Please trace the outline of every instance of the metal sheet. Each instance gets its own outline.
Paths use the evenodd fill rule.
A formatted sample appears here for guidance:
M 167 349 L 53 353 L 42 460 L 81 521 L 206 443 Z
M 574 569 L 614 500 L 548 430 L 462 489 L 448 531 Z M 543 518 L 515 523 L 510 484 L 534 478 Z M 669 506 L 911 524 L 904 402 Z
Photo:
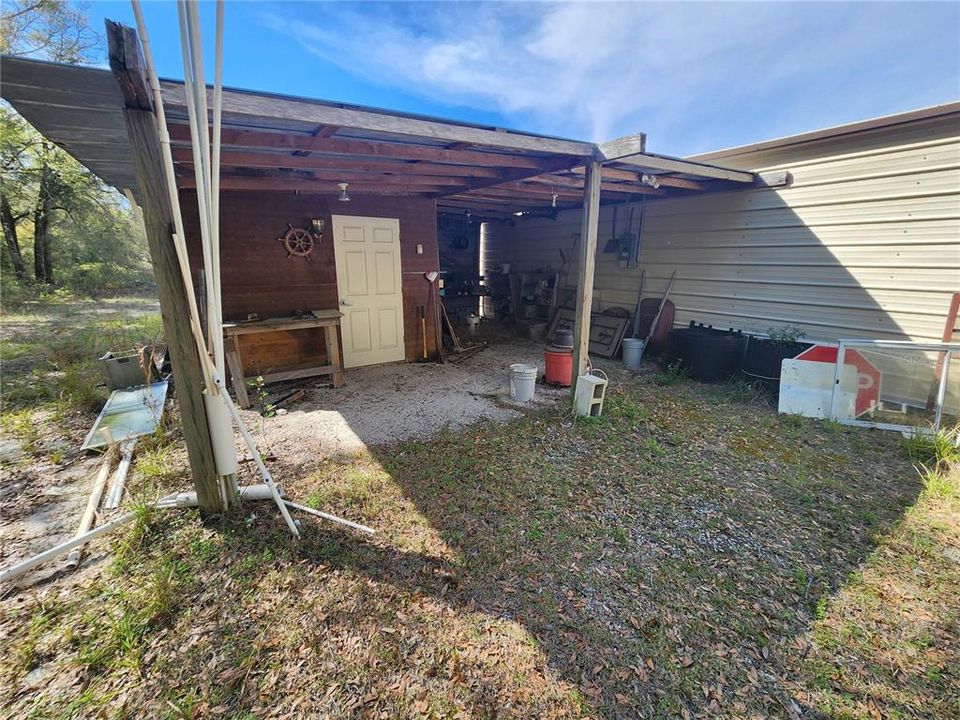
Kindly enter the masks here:
M 88 434 L 82 446 L 83 450 L 101 447 L 154 432 L 161 419 L 168 388 L 168 381 L 164 381 L 135 388 L 114 391 L 105 404 L 93 427 Z

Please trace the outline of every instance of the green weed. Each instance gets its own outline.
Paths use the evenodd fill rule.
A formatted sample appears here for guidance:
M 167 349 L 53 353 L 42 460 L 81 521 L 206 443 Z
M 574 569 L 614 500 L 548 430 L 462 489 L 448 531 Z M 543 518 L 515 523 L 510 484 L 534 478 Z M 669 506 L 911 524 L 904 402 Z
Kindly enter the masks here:
M 673 386 L 683 381 L 689 376 L 689 372 L 680 360 L 676 360 L 663 368 L 663 369 L 652 376 L 652 381 L 655 385 L 662 386 Z
M 960 446 L 958 442 L 960 438 L 960 424 L 950 429 L 942 429 L 935 433 L 914 432 L 904 438 L 903 443 L 904 449 L 911 461 L 924 467 L 932 467 L 935 472 L 940 472 L 960 462 Z

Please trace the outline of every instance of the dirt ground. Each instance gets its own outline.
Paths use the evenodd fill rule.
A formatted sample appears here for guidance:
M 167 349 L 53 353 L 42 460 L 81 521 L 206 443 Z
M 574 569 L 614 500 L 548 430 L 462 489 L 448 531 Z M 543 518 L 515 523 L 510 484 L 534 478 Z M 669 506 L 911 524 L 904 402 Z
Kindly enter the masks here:
M 513 362 L 537 366 L 543 375 L 543 343 L 502 336 L 488 336 L 490 347 L 457 362 L 417 364 L 395 364 L 346 370 L 344 386 L 335 389 L 322 383 L 302 383 L 289 386 L 307 389 L 307 397 L 285 409 L 284 413 L 265 418 L 251 410 L 243 415 L 255 434 L 259 445 L 293 464 L 301 464 L 344 452 L 353 452 L 373 446 L 413 439 L 427 439 L 442 429 L 460 429 L 482 419 L 508 420 L 533 409 L 548 407 L 569 396 L 569 391 L 538 383 L 534 401 L 521 405 L 511 402 L 509 388 L 509 367 Z

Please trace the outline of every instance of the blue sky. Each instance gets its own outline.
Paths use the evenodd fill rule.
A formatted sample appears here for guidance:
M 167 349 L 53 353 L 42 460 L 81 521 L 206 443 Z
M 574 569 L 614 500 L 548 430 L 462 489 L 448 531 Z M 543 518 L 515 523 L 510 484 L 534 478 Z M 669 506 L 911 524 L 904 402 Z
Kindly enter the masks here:
M 224 84 L 422 113 L 595 141 L 639 131 L 647 132 L 649 150 L 678 155 L 706 151 L 960 99 L 960 3 L 953 2 L 585 3 L 495 2 L 372 3 L 244 2 L 232 0 L 226 4 Z M 182 78 L 175 3 L 155 0 L 143 5 L 161 75 Z M 87 7 L 92 25 L 99 30 L 105 17 L 133 24 L 132 10 L 127 2 L 92 2 Z M 204 4 L 205 44 L 212 74 L 213 4 Z

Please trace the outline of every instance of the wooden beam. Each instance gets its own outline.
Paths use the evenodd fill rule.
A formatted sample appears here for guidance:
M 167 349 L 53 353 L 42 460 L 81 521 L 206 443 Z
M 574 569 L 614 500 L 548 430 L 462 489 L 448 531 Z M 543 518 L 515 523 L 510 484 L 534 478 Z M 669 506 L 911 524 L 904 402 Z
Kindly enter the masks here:
M 582 223 L 580 241 L 580 258 L 578 272 L 574 333 L 574 376 L 571 391 L 571 396 L 575 395 L 577 378 L 586 372 L 588 363 L 589 341 L 599 220 L 601 173 L 601 162 L 593 161 L 587 167 L 583 200 Z
M 341 128 L 419 138 L 448 143 L 468 143 L 472 145 L 510 150 L 592 157 L 596 148 L 595 144 L 513 132 L 493 127 L 481 127 L 400 115 L 353 107 L 345 107 L 289 97 L 224 89 L 222 95 L 222 107 L 225 124 L 235 119 L 270 122 L 284 121 L 317 125 L 335 125 Z M 164 81 L 160 84 L 165 105 L 186 108 L 184 85 L 178 82 Z M 212 107 L 212 94 L 207 103 Z
M 616 160 L 616 164 L 635 166 L 648 170 L 679 173 L 693 175 L 699 177 L 717 179 L 752 184 L 755 180 L 754 173 L 695 162 L 648 154 L 639 154 L 628 157 L 624 157 Z
M 221 174 L 222 180 L 234 179 L 247 180 L 280 180 L 294 182 L 307 182 L 328 181 L 332 183 L 345 182 L 360 184 L 376 184 L 386 186 L 429 186 L 442 189 L 458 185 L 463 179 L 456 177 L 425 175 L 388 175 L 371 172 L 357 172 L 333 170 L 298 171 L 278 170 L 262 170 L 254 173 L 239 172 Z M 196 187 L 188 183 L 194 176 L 186 174 L 181 176 L 184 182 L 178 186 L 185 187 Z
M 540 185 L 565 188 L 574 188 L 581 192 L 585 184 L 583 179 L 549 174 L 529 178 L 523 182 L 528 183 L 535 183 Z M 634 194 L 662 195 L 663 192 L 644 185 L 613 182 L 601 182 L 601 191 L 605 191 Z
M 542 157 L 466 150 L 457 150 L 407 143 L 318 137 L 307 134 L 292 132 L 273 132 L 262 130 L 241 129 L 225 127 L 220 135 L 223 147 L 236 147 L 251 150 L 275 150 L 302 151 L 340 155 L 427 161 L 485 167 L 540 168 Z M 190 133 L 188 125 L 170 122 L 168 128 L 172 141 L 186 144 L 190 143 Z
M 205 512 L 220 512 L 219 486 L 203 394 L 203 385 L 200 359 L 190 326 L 187 296 L 172 238 L 172 211 L 165 179 L 155 117 L 145 79 L 139 43 L 135 31 L 118 23 L 106 21 L 110 66 L 121 90 L 125 105 L 123 113 L 137 174 L 138 188 L 136 198 L 141 208 L 161 310 L 165 339 L 172 365 L 184 439 L 200 508 Z
M 456 190 L 451 190 L 446 194 L 453 194 L 520 181 L 530 177 L 561 170 L 567 170 L 583 163 L 583 159 L 572 157 L 543 159 L 538 169 L 520 169 L 504 171 L 498 179 L 477 179 L 466 183 Z
M 673 187 L 701 191 L 709 189 L 703 182 L 665 175 L 656 175 L 662 187 Z M 615 181 L 640 182 L 643 173 L 636 171 L 613 168 L 604 164 L 602 176 L 604 181 Z M 570 171 L 580 176 L 584 174 L 584 168 L 574 168 Z
M 645 132 L 625 136 L 606 142 L 602 143 L 598 146 L 599 150 L 600 159 L 605 162 L 613 161 L 623 157 L 630 156 L 645 152 L 646 136 Z
M 332 125 L 323 127 L 314 133 L 314 137 L 326 138 L 330 137 L 336 133 L 340 128 L 337 126 Z
M 324 169 L 339 169 L 346 172 L 355 171 L 375 171 L 400 175 L 423 174 L 449 175 L 455 177 L 475 177 L 492 178 L 499 177 L 500 173 L 494 168 L 465 166 L 417 161 L 391 160 L 373 160 L 361 158 L 296 155 L 228 150 L 221 153 L 221 167 L 278 168 L 315 170 Z M 192 150 L 184 147 L 174 147 L 172 150 L 175 161 L 189 165 L 193 163 Z
M 788 171 L 772 171 L 768 172 L 762 172 L 757 175 L 756 185 L 763 187 L 781 187 L 789 185 L 792 181 L 792 174 Z
M 252 177 L 224 176 L 221 180 L 221 189 L 225 191 L 232 190 L 255 191 L 294 191 L 323 194 L 338 193 L 337 180 L 313 180 L 297 178 L 280 178 L 274 177 L 264 178 Z M 446 186 L 406 182 L 402 180 L 388 183 L 371 180 L 367 182 L 349 182 L 348 192 L 352 194 L 417 195 L 430 195 L 444 190 Z M 196 186 L 194 177 L 183 177 L 178 180 L 178 187 L 183 190 L 194 190 Z

